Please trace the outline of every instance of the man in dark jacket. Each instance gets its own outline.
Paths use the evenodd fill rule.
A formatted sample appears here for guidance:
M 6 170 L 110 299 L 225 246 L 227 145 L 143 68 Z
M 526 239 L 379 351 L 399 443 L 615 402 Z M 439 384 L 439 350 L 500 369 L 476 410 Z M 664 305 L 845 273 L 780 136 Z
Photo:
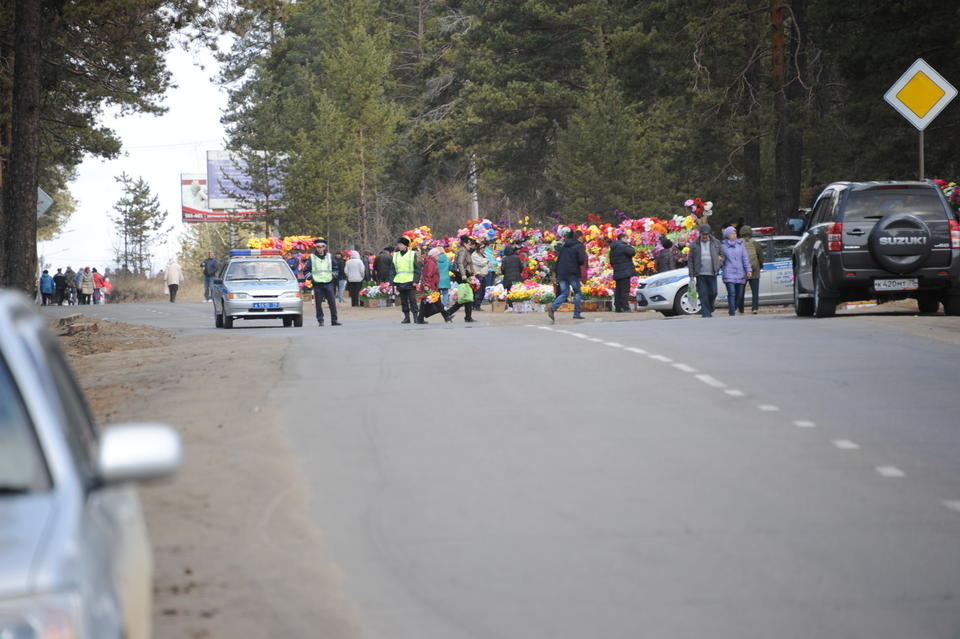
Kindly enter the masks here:
M 503 257 L 501 261 L 501 267 L 503 275 L 503 279 L 502 283 L 505 290 L 509 292 L 513 285 L 521 280 L 522 265 L 521 260 L 513 246 L 506 246 Z M 508 297 L 507 306 L 512 308 L 512 303 Z
M 629 291 L 631 278 L 636 275 L 633 259 L 636 250 L 624 241 L 626 236 L 620 233 L 615 241 L 611 242 L 609 252 L 609 258 L 613 271 L 613 276 L 615 283 L 614 312 L 630 312 L 629 303 Z
M 382 284 L 390 282 L 390 277 L 393 260 L 392 255 L 394 251 L 393 247 L 385 247 L 377 256 L 374 261 L 374 269 L 376 278 L 378 283 Z
M 66 297 L 67 287 L 66 277 L 64 275 L 61 268 L 58 268 L 56 273 L 53 278 L 55 288 L 54 303 L 55 304 L 60 306 Z
M 711 226 L 705 223 L 698 226 L 699 235 L 698 239 L 691 243 L 689 248 L 688 269 L 690 280 L 690 285 L 695 287 L 701 303 L 701 315 L 705 318 L 711 318 L 717 294 L 717 274 L 723 263 L 719 240 L 711 235 Z
M 204 301 L 211 301 L 212 297 L 213 281 L 220 269 L 220 265 L 214 256 L 214 252 L 208 252 L 207 258 L 202 262 L 201 266 L 204 279 Z
M 571 289 L 574 293 L 574 319 L 584 319 L 581 313 L 581 268 L 586 262 L 585 247 L 574 238 L 569 230 L 563 234 L 564 240 L 558 252 L 556 263 L 556 276 L 560 291 L 559 295 L 546 310 L 551 322 L 555 321 L 555 310 L 567 300 Z

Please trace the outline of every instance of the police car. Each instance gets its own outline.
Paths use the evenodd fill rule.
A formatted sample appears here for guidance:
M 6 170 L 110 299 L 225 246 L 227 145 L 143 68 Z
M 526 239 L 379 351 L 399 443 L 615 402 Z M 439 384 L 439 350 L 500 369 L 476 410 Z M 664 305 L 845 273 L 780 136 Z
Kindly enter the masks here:
M 213 282 L 213 303 L 216 328 L 232 328 L 235 319 L 281 319 L 285 327 L 293 326 L 301 327 L 303 323 L 303 301 L 298 281 L 290 267 L 282 258 L 279 250 L 265 249 L 236 249 L 230 251 L 230 259 Z
M 793 304 L 792 275 L 792 250 L 801 237 L 792 235 L 754 236 L 763 248 L 765 262 L 761 270 L 759 301 L 760 305 Z M 638 310 L 656 310 L 667 316 L 696 314 L 700 312 L 700 300 L 689 296 L 689 270 L 685 267 L 653 275 L 638 285 L 636 296 Z M 718 294 L 716 303 L 718 307 L 727 305 L 726 288 L 718 276 Z M 746 293 L 746 304 L 750 305 L 751 295 L 748 285 Z

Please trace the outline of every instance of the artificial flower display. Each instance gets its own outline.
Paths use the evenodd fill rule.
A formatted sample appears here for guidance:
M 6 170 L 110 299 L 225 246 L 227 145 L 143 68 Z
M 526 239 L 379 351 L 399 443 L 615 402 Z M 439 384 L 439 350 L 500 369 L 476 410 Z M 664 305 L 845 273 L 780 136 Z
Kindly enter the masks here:
M 960 187 L 954 182 L 941 179 L 933 179 L 934 183 L 940 188 L 944 195 L 955 211 L 960 211 Z

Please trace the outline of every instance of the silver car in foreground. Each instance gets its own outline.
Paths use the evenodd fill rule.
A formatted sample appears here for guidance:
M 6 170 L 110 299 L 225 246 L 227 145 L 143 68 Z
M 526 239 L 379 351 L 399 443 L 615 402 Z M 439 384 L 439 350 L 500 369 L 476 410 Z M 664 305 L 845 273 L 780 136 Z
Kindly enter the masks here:
M 152 557 L 138 498 L 130 483 L 171 475 L 182 461 L 179 436 L 169 427 L 152 424 L 126 424 L 97 429 L 60 348 L 28 300 L 18 293 L 0 290 L 0 637 L 15 639 L 58 637 L 98 639 L 145 638 L 151 635 Z
M 759 301 L 760 305 L 793 304 L 792 273 L 792 248 L 800 240 L 800 236 L 762 236 L 753 238 L 763 245 L 765 261 L 761 271 Z M 638 310 L 656 310 L 667 316 L 696 314 L 700 312 L 700 301 L 689 296 L 689 277 L 687 267 L 650 276 L 638 286 L 636 296 Z M 717 306 L 727 306 L 726 288 L 718 277 L 718 289 Z M 746 294 L 746 304 L 750 303 L 750 291 L 748 286 Z
M 303 300 L 297 279 L 290 267 L 281 257 L 262 257 L 263 251 L 249 250 L 231 251 L 233 256 L 223 268 L 218 278 L 213 281 L 213 300 L 215 327 L 231 329 L 235 319 L 281 319 L 285 327 L 293 326 L 301 327 L 303 322 Z

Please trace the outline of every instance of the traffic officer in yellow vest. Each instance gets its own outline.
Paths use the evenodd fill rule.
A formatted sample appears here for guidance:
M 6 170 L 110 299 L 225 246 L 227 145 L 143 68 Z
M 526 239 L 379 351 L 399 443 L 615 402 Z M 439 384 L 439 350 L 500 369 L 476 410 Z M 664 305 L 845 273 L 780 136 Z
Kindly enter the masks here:
M 391 268 L 391 281 L 394 285 L 400 298 L 404 317 L 401 324 L 411 324 L 411 313 L 417 323 L 426 323 L 426 321 L 418 318 L 418 309 L 415 286 L 420 281 L 420 264 L 415 251 L 410 249 L 410 240 L 405 237 L 400 237 L 396 246 L 396 250 L 393 254 Z
M 326 301 L 330 311 L 332 327 L 341 325 L 337 320 L 336 297 L 338 274 L 338 268 L 336 262 L 327 251 L 327 243 L 323 240 L 316 240 L 314 252 L 310 257 L 308 273 L 313 282 L 313 287 L 317 321 L 319 326 L 324 326 L 324 315 L 321 304 Z

